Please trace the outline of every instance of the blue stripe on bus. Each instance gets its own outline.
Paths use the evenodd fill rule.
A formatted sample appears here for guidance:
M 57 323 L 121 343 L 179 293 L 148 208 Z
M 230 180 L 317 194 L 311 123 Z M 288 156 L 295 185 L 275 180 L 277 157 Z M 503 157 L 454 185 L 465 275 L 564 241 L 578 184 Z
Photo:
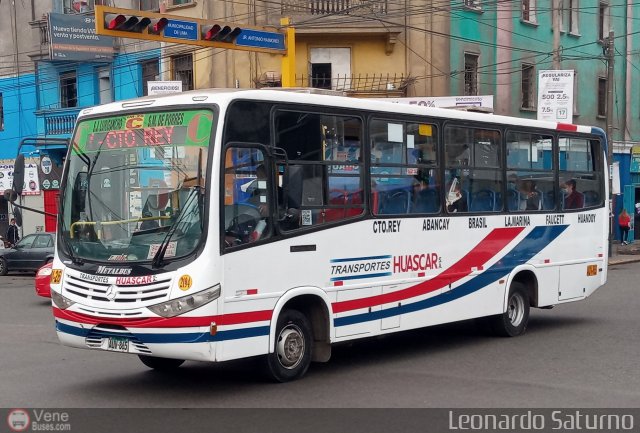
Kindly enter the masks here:
M 331 258 L 330 263 L 336 263 L 354 261 L 376 260 L 386 259 L 390 259 L 393 257 L 390 255 L 383 255 L 381 256 L 360 257 L 352 258 L 332 259 Z
M 56 321 L 56 327 L 57 331 L 85 338 L 89 333 L 93 333 L 103 337 L 137 338 L 143 343 L 159 344 L 172 343 L 192 343 L 213 342 L 254 337 L 265 336 L 269 335 L 269 326 L 253 327 L 233 330 L 219 331 L 213 337 L 209 332 L 201 333 L 178 333 L 168 334 L 142 333 L 132 332 L 126 333 L 108 332 L 100 330 L 81 328 L 69 325 Z
M 386 273 L 377 273 L 373 274 L 357 275 L 342 277 L 337 277 L 331 278 L 330 282 L 331 281 L 337 281 L 352 280 L 359 279 L 374 278 L 384 276 L 388 276 L 392 275 L 391 271 Z
M 568 226 L 564 225 L 553 226 L 535 227 L 529 234 L 499 261 L 478 276 L 445 293 L 420 301 L 369 313 L 365 313 L 334 319 L 334 327 L 343 326 L 391 317 L 402 314 L 406 314 L 441 305 L 468 295 L 481 289 L 507 275 L 519 264 L 528 261 L 560 235 Z

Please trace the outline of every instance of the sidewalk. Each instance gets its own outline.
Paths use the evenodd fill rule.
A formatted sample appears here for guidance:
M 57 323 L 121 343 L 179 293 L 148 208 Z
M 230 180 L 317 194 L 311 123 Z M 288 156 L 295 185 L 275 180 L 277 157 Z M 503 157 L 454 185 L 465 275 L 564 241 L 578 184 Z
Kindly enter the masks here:
M 612 247 L 612 254 L 609 260 L 609 264 L 613 265 L 637 262 L 640 262 L 640 241 L 635 241 L 631 244 L 627 245 L 621 245 L 619 241 L 615 240 L 614 239 Z

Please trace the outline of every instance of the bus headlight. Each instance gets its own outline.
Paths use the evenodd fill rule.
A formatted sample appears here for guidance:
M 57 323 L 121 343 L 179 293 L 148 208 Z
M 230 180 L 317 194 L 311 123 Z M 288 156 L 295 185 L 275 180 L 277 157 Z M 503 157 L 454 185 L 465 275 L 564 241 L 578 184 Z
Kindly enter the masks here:
M 68 308 L 75 304 L 75 302 L 65 297 L 59 293 L 53 290 L 51 290 L 51 297 L 53 302 L 58 308 L 63 310 Z
M 186 296 L 147 307 L 151 311 L 163 317 L 168 318 L 183 314 L 200 307 L 216 299 L 220 296 L 220 284 L 209 288 L 197 293 Z

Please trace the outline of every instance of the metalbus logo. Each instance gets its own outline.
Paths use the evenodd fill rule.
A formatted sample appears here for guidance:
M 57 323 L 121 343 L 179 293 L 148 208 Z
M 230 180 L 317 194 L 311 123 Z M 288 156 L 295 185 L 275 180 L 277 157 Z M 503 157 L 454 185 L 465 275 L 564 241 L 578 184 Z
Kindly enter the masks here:
M 9 412 L 7 419 L 8 427 L 13 431 L 18 432 L 26 431 L 30 425 L 30 419 L 29 414 L 26 410 L 20 409 L 14 409 Z

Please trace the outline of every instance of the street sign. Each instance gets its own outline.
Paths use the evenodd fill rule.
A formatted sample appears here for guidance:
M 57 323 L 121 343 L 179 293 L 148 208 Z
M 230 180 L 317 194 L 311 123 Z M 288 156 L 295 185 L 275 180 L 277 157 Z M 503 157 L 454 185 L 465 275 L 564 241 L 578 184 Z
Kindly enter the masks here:
M 169 19 L 164 31 L 164 36 L 178 39 L 193 40 L 193 41 L 198 40 L 198 23 L 196 22 Z
M 284 35 L 276 32 L 270 32 L 247 29 L 243 29 L 236 41 L 236 45 L 251 47 L 264 48 L 280 50 L 285 50 L 285 40 Z

